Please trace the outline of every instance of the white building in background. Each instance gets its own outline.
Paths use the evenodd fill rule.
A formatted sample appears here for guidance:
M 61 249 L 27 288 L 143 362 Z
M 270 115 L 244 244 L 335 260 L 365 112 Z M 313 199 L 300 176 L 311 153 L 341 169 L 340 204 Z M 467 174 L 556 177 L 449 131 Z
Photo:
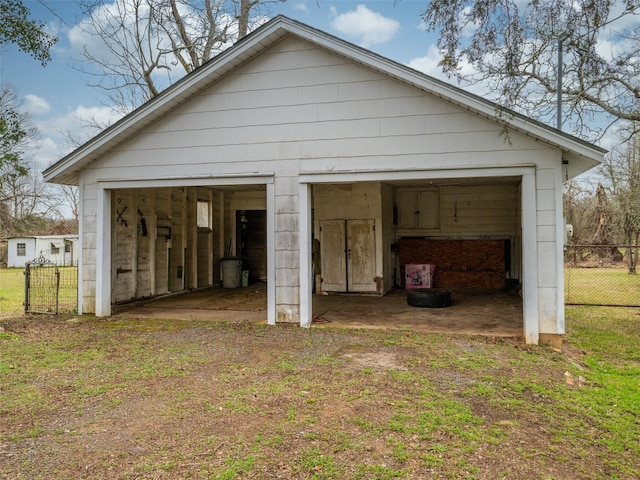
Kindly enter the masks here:
M 78 235 L 52 235 L 48 236 L 32 236 L 16 237 L 8 239 L 8 255 L 7 268 L 20 268 L 24 267 L 26 263 L 41 256 L 47 260 L 52 262 L 59 266 L 70 266 L 78 264 Z

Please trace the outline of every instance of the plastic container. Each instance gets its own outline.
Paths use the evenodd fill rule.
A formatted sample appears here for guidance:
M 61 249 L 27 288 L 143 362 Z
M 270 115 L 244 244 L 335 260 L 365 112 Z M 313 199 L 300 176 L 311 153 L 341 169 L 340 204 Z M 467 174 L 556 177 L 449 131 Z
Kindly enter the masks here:
M 220 261 L 224 288 L 238 288 L 241 284 L 241 274 L 242 260 L 237 257 L 223 257 Z
M 242 287 L 248 287 L 249 277 L 249 271 L 247 270 L 242 270 L 242 280 L 241 278 L 242 283 Z
M 435 264 L 405 264 L 405 287 L 407 290 L 412 289 L 416 289 L 433 288 L 433 276 L 435 272 Z

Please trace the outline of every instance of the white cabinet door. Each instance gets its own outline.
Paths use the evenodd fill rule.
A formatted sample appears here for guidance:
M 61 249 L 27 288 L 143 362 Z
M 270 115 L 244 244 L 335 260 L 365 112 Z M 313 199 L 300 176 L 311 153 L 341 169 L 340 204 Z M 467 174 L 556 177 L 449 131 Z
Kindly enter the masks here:
M 369 292 L 376 291 L 375 273 L 376 269 L 374 220 L 371 219 L 367 220 L 347 220 L 347 264 L 348 290 L 351 292 Z
M 397 212 L 397 223 L 396 227 L 400 229 L 435 229 L 440 227 L 440 210 L 439 191 L 435 189 L 427 190 L 411 190 L 399 190 L 396 195 L 396 199 L 398 207 Z
M 419 213 L 418 218 L 418 228 L 425 229 L 433 229 L 439 227 L 439 213 L 440 209 L 439 204 L 439 196 L 438 191 L 431 190 L 429 191 L 422 191 L 418 192 L 417 203 Z
M 346 271 L 346 247 L 345 224 L 345 220 L 320 221 L 321 274 L 322 282 L 322 290 L 326 292 L 347 292 Z
M 397 211 L 398 215 L 397 220 L 397 228 L 412 229 L 417 227 L 417 221 L 419 213 L 417 202 L 417 192 L 413 191 L 398 191 L 396 196 L 398 207 Z
M 322 281 L 322 290 L 326 292 L 376 292 L 375 276 L 376 266 L 375 233 L 373 218 L 366 220 L 332 220 L 320 222 L 321 273 Z

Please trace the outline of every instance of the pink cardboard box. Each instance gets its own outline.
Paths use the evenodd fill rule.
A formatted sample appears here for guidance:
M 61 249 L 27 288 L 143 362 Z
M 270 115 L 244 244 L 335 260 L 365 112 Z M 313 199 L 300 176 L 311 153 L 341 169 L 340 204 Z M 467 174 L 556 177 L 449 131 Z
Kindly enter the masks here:
M 432 288 L 433 279 L 433 275 L 435 271 L 435 264 L 405 264 L 405 285 L 406 289 L 411 289 Z

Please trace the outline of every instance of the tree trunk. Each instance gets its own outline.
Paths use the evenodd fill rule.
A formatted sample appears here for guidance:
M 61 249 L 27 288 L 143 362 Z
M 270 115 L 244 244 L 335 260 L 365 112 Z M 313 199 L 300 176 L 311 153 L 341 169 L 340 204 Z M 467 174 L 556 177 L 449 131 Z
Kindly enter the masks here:
M 242 39 L 242 38 L 248 34 L 248 28 L 250 15 L 250 11 L 253 6 L 255 2 L 251 0 L 240 0 L 240 11 L 238 17 L 238 40 Z
M 639 235 L 635 233 L 635 242 L 632 236 L 634 235 L 628 235 L 628 245 L 637 245 L 635 246 L 629 246 L 627 249 L 627 256 L 628 274 L 635 275 L 637 274 L 638 250 L 638 239 Z

